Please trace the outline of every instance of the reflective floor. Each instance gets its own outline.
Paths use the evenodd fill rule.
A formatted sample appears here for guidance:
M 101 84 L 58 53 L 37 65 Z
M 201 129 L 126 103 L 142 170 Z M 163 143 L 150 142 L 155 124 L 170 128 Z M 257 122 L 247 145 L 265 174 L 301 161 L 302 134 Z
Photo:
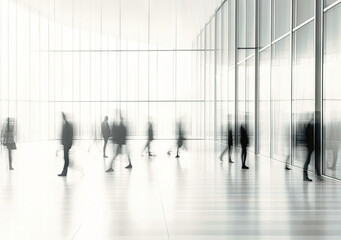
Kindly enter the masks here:
M 131 170 L 125 169 L 128 160 L 123 155 L 115 161 L 115 171 L 111 173 L 103 173 L 109 164 L 110 158 L 104 160 L 101 153 L 102 143 L 84 141 L 76 143 L 71 152 L 71 163 L 69 173 L 66 178 L 57 177 L 63 166 L 63 154 L 56 142 L 40 142 L 27 144 L 18 144 L 18 149 L 14 154 L 14 171 L 8 171 L 7 153 L 3 148 L 0 161 L 0 239 L 167 239 L 272 239 L 341 239 L 341 183 L 330 179 L 308 183 L 302 181 L 302 170 L 295 168 L 291 171 L 285 171 L 283 163 L 249 154 L 248 160 L 249 170 L 241 170 L 240 158 L 238 153 L 234 151 L 233 164 L 229 164 L 226 157 L 224 163 L 218 160 L 221 146 L 212 142 L 194 141 L 188 143 L 188 150 L 181 152 L 181 159 L 176 159 L 166 153 L 173 143 L 164 141 L 154 142 L 155 157 L 140 156 L 144 141 L 134 141 L 130 142 L 133 167 Z M 112 156 L 112 145 L 108 145 L 108 155 Z

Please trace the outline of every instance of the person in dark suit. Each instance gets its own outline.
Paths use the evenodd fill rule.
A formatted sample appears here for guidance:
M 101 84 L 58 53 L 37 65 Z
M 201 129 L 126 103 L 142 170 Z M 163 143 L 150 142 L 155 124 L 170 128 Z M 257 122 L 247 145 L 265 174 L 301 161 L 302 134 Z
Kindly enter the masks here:
M 12 122 L 10 118 L 7 118 L 7 122 L 4 127 L 3 127 L 1 136 L 2 142 L 3 145 L 7 147 L 8 151 L 9 166 L 9 170 L 14 170 L 13 166 L 12 165 L 12 150 L 15 150 L 16 148 L 16 144 L 14 140 L 14 129 L 13 120 Z
M 106 145 L 107 147 L 108 140 L 110 136 L 110 128 L 108 122 L 108 116 L 105 116 L 104 120 L 101 124 L 101 130 L 104 141 L 103 152 L 103 157 L 106 158 L 107 158 L 106 153 L 105 155 L 106 149 Z
M 247 151 L 247 147 L 249 143 L 249 140 L 247 130 L 245 125 L 243 123 L 240 128 L 240 142 L 242 149 L 241 157 L 242 161 L 242 169 L 249 169 L 249 167 L 247 167 L 245 163 L 246 163 Z
M 179 154 L 179 149 L 183 146 L 185 138 L 184 135 L 184 133 L 182 125 L 182 122 L 181 119 L 177 125 L 177 136 L 178 134 L 177 141 L 177 153 L 175 157 L 175 158 L 179 158 L 180 157 Z
M 126 143 L 127 133 L 127 129 L 123 122 L 123 118 L 124 117 L 120 116 L 120 123 L 119 125 L 113 124 L 112 133 L 114 145 L 115 148 L 116 145 L 116 152 L 114 148 L 114 157 L 112 159 L 110 167 L 106 172 L 112 172 L 113 170 L 113 162 L 118 155 L 118 153 L 119 155 L 122 151 L 123 146 L 125 148 L 125 152 L 128 158 L 129 163 L 125 168 L 130 169 L 128 168 L 132 168 L 132 166 L 129 151 Z
M 308 167 L 310 163 L 311 159 L 311 156 L 314 150 L 314 125 L 313 120 L 310 120 L 306 126 L 305 132 L 305 136 L 307 151 L 307 155 L 306 160 L 304 165 L 303 174 L 303 180 L 306 181 L 311 181 L 313 180 L 308 177 Z
M 68 121 L 67 120 L 66 116 L 62 111 L 62 116 L 64 123 L 63 122 L 62 137 L 62 144 L 64 147 L 64 166 L 61 174 L 57 175 L 60 176 L 67 176 L 67 174 L 69 163 L 69 150 L 71 149 L 73 142 L 73 128 L 72 124 Z
M 148 139 L 146 144 L 143 150 L 144 152 L 147 148 L 148 154 L 148 156 L 152 156 L 150 149 L 151 143 L 152 142 L 154 138 L 153 137 L 153 125 L 151 121 L 149 121 L 148 124 Z
M 112 172 L 113 170 L 113 162 L 118 153 L 116 152 L 119 150 L 118 147 L 118 126 L 116 122 L 116 120 L 114 120 L 114 121 L 111 128 L 111 133 L 113 145 L 113 149 L 114 157 L 111 159 L 110 168 L 105 171 L 107 172 Z
M 231 151 L 233 143 L 232 131 L 231 127 L 228 126 L 228 139 L 227 143 L 228 143 L 226 147 L 223 152 L 222 152 L 220 156 L 220 160 L 223 161 L 223 157 L 226 152 L 227 151 L 228 151 L 229 161 L 230 163 L 234 163 L 233 162 L 231 158 Z

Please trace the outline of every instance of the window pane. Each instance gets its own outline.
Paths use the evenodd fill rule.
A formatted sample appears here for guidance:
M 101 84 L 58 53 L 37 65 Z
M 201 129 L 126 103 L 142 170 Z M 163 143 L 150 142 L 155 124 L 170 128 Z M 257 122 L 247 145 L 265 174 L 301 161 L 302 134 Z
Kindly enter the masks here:
M 293 5 L 294 11 L 293 9 L 294 15 L 294 26 L 297 26 L 314 16 L 314 7 L 315 1 L 309 0 L 294 0 L 294 7 Z
M 270 38 L 270 34 L 271 28 L 270 30 L 271 23 L 271 19 L 270 4 L 271 0 L 259 0 L 259 25 L 260 23 L 259 29 L 260 33 L 259 36 L 259 40 L 260 48 L 262 48 L 269 44 L 271 39 Z
M 272 46 L 271 82 L 271 115 L 272 127 L 271 131 L 272 137 L 271 141 L 272 147 L 273 158 L 284 161 L 289 156 L 290 124 L 291 115 L 290 111 L 291 103 L 291 96 L 290 51 L 290 37 L 286 37 Z
M 274 40 L 282 36 L 290 31 L 290 1 L 286 0 L 273 0 L 273 8 L 272 6 L 274 19 L 273 28 L 273 40 Z
M 255 143 L 255 137 L 254 133 L 255 125 L 254 116 L 255 118 L 255 57 L 252 57 L 246 61 L 246 68 L 245 89 L 246 90 L 245 97 L 246 101 L 245 108 L 246 106 L 245 113 L 245 120 L 248 128 L 249 140 L 249 148 L 247 148 L 251 151 L 254 151 Z
M 255 0 L 247 0 L 246 3 L 246 8 L 247 6 L 246 13 L 246 38 L 245 43 L 246 41 L 246 47 L 254 47 L 255 45 Z M 246 51 L 246 57 L 247 57 L 255 53 L 255 51 L 254 49 L 250 49 Z
M 240 146 L 240 128 L 241 124 L 245 124 L 245 77 L 245 63 L 240 63 L 242 64 L 238 65 L 238 71 L 237 90 L 237 100 L 238 98 L 237 107 L 237 112 L 238 110 L 237 117 L 237 124 L 236 122 L 238 132 L 237 141 L 237 146 Z
M 231 67 L 235 65 L 235 34 L 236 36 L 235 29 L 235 1 L 228 1 L 228 66 Z
M 268 48 L 261 52 L 259 56 L 260 60 L 259 61 L 259 116 L 259 149 L 260 153 L 266 156 L 270 156 L 270 65 L 271 55 L 270 48 Z
M 237 1 L 238 6 L 237 25 L 238 40 L 237 44 L 237 48 L 242 48 L 247 47 L 246 44 L 246 0 L 239 0 L 241 1 Z M 238 49 L 238 61 L 242 60 L 245 58 L 245 54 L 246 50 L 242 49 Z
M 324 7 L 327 7 L 337 1 L 338 0 L 324 0 Z
M 305 126 L 311 119 L 315 110 L 315 78 L 314 71 L 310 70 L 314 67 L 314 22 L 312 22 L 307 25 L 294 32 L 293 51 L 293 94 L 292 92 L 293 97 L 292 101 L 293 131 L 294 136 L 293 141 L 293 156 L 294 164 L 298 166 L 303 167 L 306 157 L 306 148 L 302 143 L 304 135 Z
M 341 179 L 341 170 L 338 163 L 339 153 L 339 148 L 341 137 L 340 129 L 341 123 L 341 94 L 339 90 L 341 70 L 340 66 L 341 56 L 341 44 L 340 40 L 341 36 L 341 5 L 339 5 L 325 13 L 324 18 L 324 48 L 323 63 L 324 61 L 323 70 L 323 121 L 324 125 L 323 132 L 323 142 L 324 170 L 324 174 Z

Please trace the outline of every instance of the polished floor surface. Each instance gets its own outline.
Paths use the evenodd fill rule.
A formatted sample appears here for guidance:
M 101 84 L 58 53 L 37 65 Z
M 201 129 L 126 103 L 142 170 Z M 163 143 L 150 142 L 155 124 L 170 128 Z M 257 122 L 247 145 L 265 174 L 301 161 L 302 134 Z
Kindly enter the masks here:
M 18 149 L 14 154 L 14 171 L 8 171 L 7 152 L 2 150 L 0 164 L 0 239 L 165 239 L 183 240 L 194 239 L 206 240 L 213 239 L 341 239 L 341 183 L 330 179 L 308 183 L 302 181 L 302 171 L 296 167 L 291 171 L 285 171 L 283 163 L 249 154 L 248 160 L 249 170 L 241 170 L 239 154 L 234 152 L 235 163 L 229 164 L 227 160 L 221 162 L 217 159 L 221 147 L 212 142 L 192 141 L 188 143 L 188 150 L 182 152 L 179 160 L 165 154 L 172 143 L 163 141 L 155 142 L 154 146 L 156 157 L 141 156 L 142 141 L 131 141 L 130 146 L 133 166 L 131 170 L 125 169 L 128 160 L 123 155 L 115 161 L 115 171 L 111 173 L 103 173 L 111 160 L 101 158 L 101 142 L 82 141 L 76 144 L 71 151 L 71 161 L 69 174 L 66 178 L 56 177 L 61 170 L 63 162 L 63 154 L 56 142 L 40 142 L 27 144 L 18 144 Z M 108 145 L 108 156 L 112 155 L 112 146 Z

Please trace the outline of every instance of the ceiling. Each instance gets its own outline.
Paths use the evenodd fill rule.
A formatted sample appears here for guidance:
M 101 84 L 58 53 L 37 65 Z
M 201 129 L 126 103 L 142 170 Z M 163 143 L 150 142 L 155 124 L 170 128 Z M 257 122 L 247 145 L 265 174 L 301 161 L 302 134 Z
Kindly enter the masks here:
M 64 26 L 80 29 L 114 37 L 144 44 L 154 45 L 160 48 L 190 48 L 193 41 L 202 28 L 214 13 L 215 9 L 220 6 L 222 0 L 12 0 L 18 2 L 20 6 L 30 9 L 32 13 L 45 17 L 57 24 L 61 23 Z

